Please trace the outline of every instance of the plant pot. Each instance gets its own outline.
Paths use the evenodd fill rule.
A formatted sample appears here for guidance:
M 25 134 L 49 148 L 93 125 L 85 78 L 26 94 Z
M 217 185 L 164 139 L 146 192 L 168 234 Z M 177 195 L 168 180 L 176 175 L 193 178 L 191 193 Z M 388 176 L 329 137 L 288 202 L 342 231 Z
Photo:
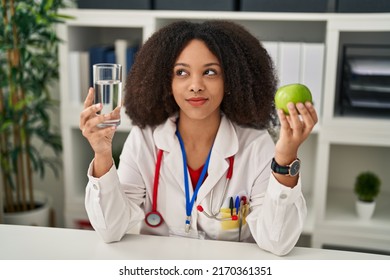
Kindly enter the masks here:
M 51 216 L 51 197 L 46 194 L 42 192 L 37 192 L 37 190 L 34 194 L 36 204 L 41 206 L 32 210 L 20 212 L 10 213 L 4 213 L 3 218 L 5 224 L 23 225 L 36 226 L 41 226 L 46 227 L 50 226 Z
M 358 200 L 356 202 L 356 210 L 359 217 L 360 218 L 363 220 L 367 220 L 371 219 L 375 209 L 376 204 L 375 200 L 374 202 L 366 202 Z

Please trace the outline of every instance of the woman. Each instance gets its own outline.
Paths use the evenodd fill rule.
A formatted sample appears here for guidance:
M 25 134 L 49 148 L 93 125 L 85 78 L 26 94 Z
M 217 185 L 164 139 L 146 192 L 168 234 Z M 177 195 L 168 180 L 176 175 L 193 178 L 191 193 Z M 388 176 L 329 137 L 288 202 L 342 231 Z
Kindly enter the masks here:
M 317 121 L 317 115 L 311 103 L 289 104 L 289 116 L 285 115 L 281 110 L 277 111 L 281 127 L 279 138 L 275 146 L 267 131 L 269 124 L 276 119 L 273 99 L 276 88 L 276 79 L 271 59 L 258 40 L 241 26 L 227 21 L 209 21 L 202 23 L 193 23 L 182 21 L 165 26 L 150 37 L 140 50 L 126 82 L 124 106 L 134 125 L 124 145 L 117 171 L 112 159 L 112 139 L 116 128 L 98 128 L 97 124 L 114 116 L 108 115 L 97 115 L 101 105 L 93 105 L 93 89 L 89 90 L 80 119 L 80 128 L 94 150 L 95 156 L 88 170 L 89 181 L 86 190 L 86 208 L 92 225 L 106 242 L 119 241 L 123 235 L 141 222 L 141 233 L 251 242 L 255 241 L 259 247 L 278 255 L 287 254 L 295 245 L 301 233 L 307 211 L 298 172 L 299 161 L 297 157 L 299 147 L 308 136 Z

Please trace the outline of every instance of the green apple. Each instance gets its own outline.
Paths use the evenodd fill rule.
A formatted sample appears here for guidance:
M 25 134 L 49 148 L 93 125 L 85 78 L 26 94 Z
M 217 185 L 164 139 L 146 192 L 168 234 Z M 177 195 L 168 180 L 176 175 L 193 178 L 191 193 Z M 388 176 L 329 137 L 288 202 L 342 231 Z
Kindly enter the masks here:
M 297 83 L 294 84 L 290 84 L 280 87 L 277 91 L 274 98 L 275 102 L 275 105 L 277 109 L 282 109 L 287 116 L 289 113 L 287 106 L 288 102 L 292 102 L 295 104 L 300 103 L 304 103 L 308 101 L 312 102 L 312 96 L 310 91 L 305 85 Z

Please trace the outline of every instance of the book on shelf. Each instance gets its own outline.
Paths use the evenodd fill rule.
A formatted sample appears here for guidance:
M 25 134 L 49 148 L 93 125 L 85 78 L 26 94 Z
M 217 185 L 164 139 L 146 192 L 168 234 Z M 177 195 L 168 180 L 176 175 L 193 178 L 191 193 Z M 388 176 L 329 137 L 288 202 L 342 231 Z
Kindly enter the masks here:
M 122 39 L 117 39 L 115 42 L 115 52 L 117 60 L 116 60 L 118 64 L 122 65 L 123 77 L 123 83 L 126 79 L 126 77 L 132 66 L 134 62 L 135 55 L 138 50 L 138 44 L 134 42 L 128 40 Z
M 94 64 L 105 63 L 116 63 L 115 49 L 115 45 L 105 45 L 101 44 L 103 45 L 98 45 L 94 46 L 89 49 L 90 67 L 90 85 L 93 86 L 93 73 L 92 69 Z
M 69 76 L 70 78 L 69 101 L 76 104 L 83 103 L 88 93 L 88 89 L 93 86 L 93 65 L 99 63 L 116 63 L 122 65 L 122 82 L 125 82 L 127 74 L 130 70 L 134 62 L 135 55 L 138 50 L 138 44 L 136 44 L 126 40 L 119 39 L 115 41 L 114 45 L 97 45 L 92 47 L 87 51 L 71 51 L 69 54 Z
M 293 83 L 301 83 L 306 85 L 312 93 L 314 105 L 318 111 L 321 107 L 324 67 L 325 43 L 287 42 L 264 41 L 262 43 L 264 47 L 273 61 L 279 81 L 278 86 L 281 86 Z

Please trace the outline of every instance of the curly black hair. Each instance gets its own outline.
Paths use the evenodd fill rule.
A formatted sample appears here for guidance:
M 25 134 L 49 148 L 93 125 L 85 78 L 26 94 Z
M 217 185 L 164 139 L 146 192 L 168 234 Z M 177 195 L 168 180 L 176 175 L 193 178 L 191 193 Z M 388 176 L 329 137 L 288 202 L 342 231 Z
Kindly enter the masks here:
M 125 109 L 133 124 L 142 128 L 146 126 L 155 126 L 161 124 L 169 117 L 175 114 L 180 110 L 172 95 L 172 84 L 174 63 L 181 52 L 190 41 L 194 39 L 202 40 L 213 54 L 218 58 L 224 73 L 224 89 L 230 94 L 225 94 L 221 106 L 221 111 L 232 121 L 239 125 L 257 128 L 268 128 L 269 124 L 276 119 L 273 99 L 276 90 L 277 80 L 272 60 L 258 39 L 240 25 L 231 21 L 215 20 L 211 20 L 201 23 L 196 23 L 185 21 L 174 22 L 158 30 L 149 38 L 138 52 L 133 65 L 126 79 L 124 102 Z

